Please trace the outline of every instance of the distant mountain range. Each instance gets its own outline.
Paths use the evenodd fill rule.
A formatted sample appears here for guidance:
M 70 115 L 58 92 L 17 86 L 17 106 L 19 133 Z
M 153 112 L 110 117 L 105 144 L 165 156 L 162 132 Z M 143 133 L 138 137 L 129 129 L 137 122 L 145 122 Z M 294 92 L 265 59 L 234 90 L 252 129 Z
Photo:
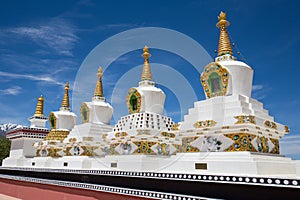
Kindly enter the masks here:
M 6 136 L 6 132 L 10 130 L 15 129 L 22 127 L 21 125 L 9 123 L 5 123 L 7 124 L 1 124 L 0 127 L 0 136 Z

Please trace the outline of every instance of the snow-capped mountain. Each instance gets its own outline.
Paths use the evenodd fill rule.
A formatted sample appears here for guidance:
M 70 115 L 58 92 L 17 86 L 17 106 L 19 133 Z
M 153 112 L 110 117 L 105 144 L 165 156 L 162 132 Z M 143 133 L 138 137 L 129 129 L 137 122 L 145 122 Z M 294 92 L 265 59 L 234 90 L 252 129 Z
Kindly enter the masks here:
M 23 126 L 16 124 L 8 123 L 6 124 L 1 124 L 0 127 L 0 134 L 1 136 L 5 136 L 7 131 L 14 129 L 20 128 Z

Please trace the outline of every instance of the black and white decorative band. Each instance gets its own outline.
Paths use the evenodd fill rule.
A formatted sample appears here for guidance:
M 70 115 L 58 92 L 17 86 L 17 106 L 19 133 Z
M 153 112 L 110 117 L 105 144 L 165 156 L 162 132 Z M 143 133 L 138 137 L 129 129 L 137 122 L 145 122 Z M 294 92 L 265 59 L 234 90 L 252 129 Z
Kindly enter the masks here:
M 182 195 L 168 193 L 158 192 L 143 190 L 132 189 L 126 188 L 107 186 L 104 185 L 92 184 L 75 182 L 61 181 L 45 179 L 36 178 L 6 175 L 0 174 L 0 178 L 21 181 L 51 185 L 74 188 L 90 190 L 104 192 L 130 196 L 143 197 L 154 199 L 176 200 L 206 200 L 211 198 L 209 198 Z
M 39 172 L 60 173 L 86 174 L 97 175 L 121 176 L 128 177 L 164 179 L 173 180 L 191 181 L 206 182 L 223 183 L 238 184 L 255 185 L 270 186 L 281 187 L 300 188 L 300 178 L 285 177 L 259 176 L 255 176 L 223 175 L 198 174 L 171 173 L 155 172 L 136 172 L 128 171 L 106 170 L 88 170 L 66 169 L 58 169 L 36 168 L 22 168 L 12 167 L 14 168 L 6 167 L 1 167 L 0 169 L 14 170 L 27 171 Z

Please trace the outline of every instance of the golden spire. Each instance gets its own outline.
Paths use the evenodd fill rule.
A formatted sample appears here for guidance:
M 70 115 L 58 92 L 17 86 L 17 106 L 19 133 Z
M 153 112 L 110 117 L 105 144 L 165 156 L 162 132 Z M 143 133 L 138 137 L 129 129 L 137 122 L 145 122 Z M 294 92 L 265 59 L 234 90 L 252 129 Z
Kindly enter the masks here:
M 69 103 L 69 83 L 67 82 L 64 89 L 65 90 L 63 99 L 62 104 L 62 108 L 66 110 L 70 110 Z
M 102 72 L 102 67 L 100 67 L 98 68 L 98 72 L 97 74 L 98 78 L 95 89 L 94 93 L 94 97 L 103 97 L 103 93 L 102 80 L 103 70 Z
M 34 116 L 44 117 L 43 110 L 44 98 L 42 95 L 38 98 L 37 99 L 38 102 L 37 103 L 36 110 L 34 114 Z
M 222 11 L 218 17 L 218 21 L 219 20 L 216 26 L 221 29 L 220 30 L 219 44 L 218 49 L 218 56 L 225 55 L 223 54 L 228 54 L 232 55 L 232 49 L 228 35 L 226 28 L 226 27 L 230 25 L 230 24 L 226 19 L 226 13 L 223 12 Z
M 147 80 L 151 81 L 152 80 L 152 76 L 149 62 L 149 57 L 150 59 L 151 55 L 149 52 L 149 49 L 146 45 L 143 49 L 144 54 L 143 52 L 142 56 L 144 59 L 144 63 L 142 73 L 141 80 L 144 81 L 142 80 Z

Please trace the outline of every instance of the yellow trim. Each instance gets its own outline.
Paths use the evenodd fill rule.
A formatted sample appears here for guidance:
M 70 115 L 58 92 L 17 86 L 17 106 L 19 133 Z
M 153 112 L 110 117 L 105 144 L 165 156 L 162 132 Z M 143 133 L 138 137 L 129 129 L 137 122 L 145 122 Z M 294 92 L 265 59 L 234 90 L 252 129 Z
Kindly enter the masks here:
M 52 129 L 47 135 L 45 139 L 46 140 L 57 140 L 62 141 L 68 136 L 69 132 L 70 131 L 64 130 L 62 130 Z
M 235 124 L 240 124 L 249 123 L 256 124 L 255 120 L 255 116 L 249 115 L 238 115 L 240 116 L 236 116 L 233 118 L 237 119 L 237 123 L 236 121 Z
M 201 128 L 212 127 L 216 125 L 216 122 L 213 120 L 200 120 L 202 121 L 198 121 L 192 125 L 196 128 Z

